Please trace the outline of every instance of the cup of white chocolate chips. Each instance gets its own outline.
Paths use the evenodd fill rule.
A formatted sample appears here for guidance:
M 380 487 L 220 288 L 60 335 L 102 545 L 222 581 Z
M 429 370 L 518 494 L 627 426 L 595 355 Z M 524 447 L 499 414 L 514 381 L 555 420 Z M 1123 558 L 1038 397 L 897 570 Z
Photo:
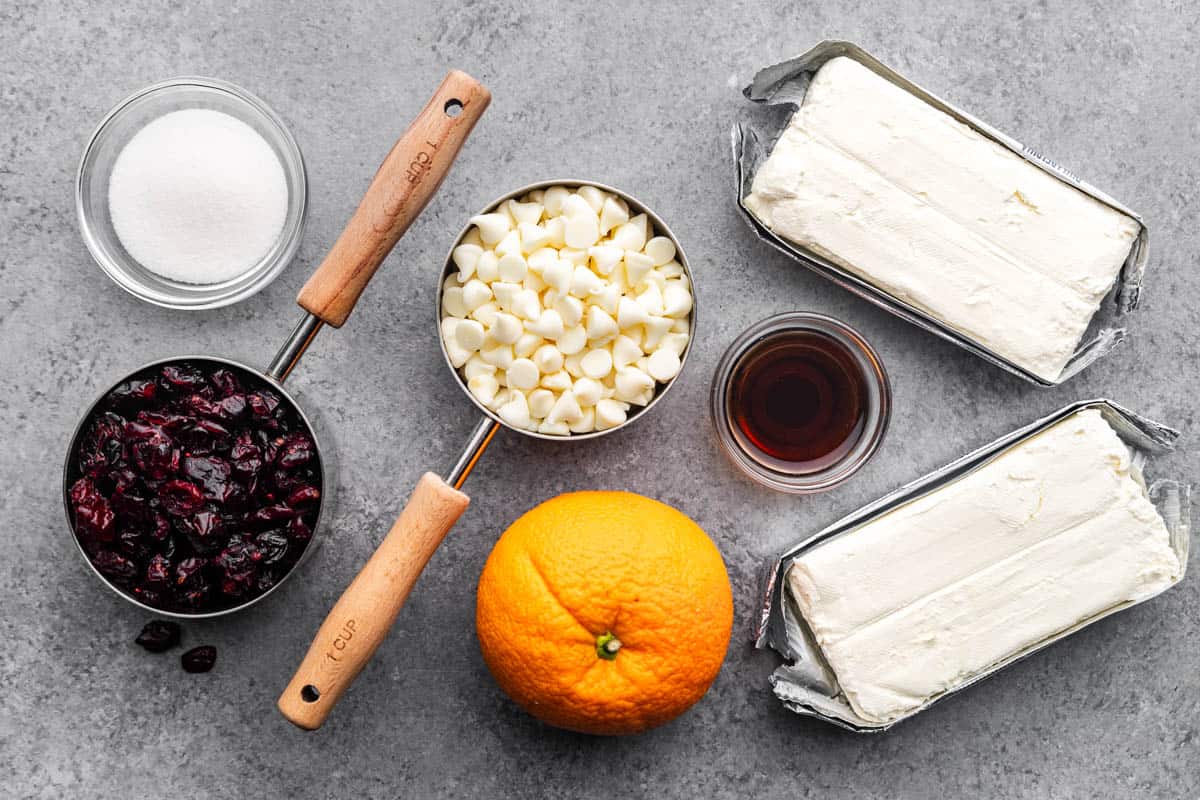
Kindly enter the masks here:
M 568 436 L 610 430 L 650 404 L 680 371 L 693 333 L 693 292 L 685 259 L 665 224 L 633 198 L 617 190 L 589 183 L 555 182 L 536 184 L 506 196 L 472 219 L 452 251 L 440 291 L 441 340 L 448 362 L 458 371 L 473 399 L 487 414 L 514 428 L 549 436 Z

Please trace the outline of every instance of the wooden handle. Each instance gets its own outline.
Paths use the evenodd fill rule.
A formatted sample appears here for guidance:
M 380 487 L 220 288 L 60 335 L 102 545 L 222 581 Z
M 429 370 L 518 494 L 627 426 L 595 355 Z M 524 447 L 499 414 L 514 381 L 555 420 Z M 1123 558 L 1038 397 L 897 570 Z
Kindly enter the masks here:
M 491 100 L 489 91 L 464 72 L 451 70 L 421 113 L 390 151 L 371 183 L 363 199 L 327 256 L 299 293 L 298 305 L 331 326 L 340 327 L 348 318 L 363 290 L 392 248 L 425 207 L 448 172 L 467 137 Z
M 289 721 L 304 729 L 314 730 L 322 725 L 341 696 L 366 664 L 385 637 L 427 562 L 469 504 L 469 498 L 432 473 L 426 473 L 422 477 L 402 513 L 375 552 L 337 602 L 320 628 L 302 663 L 278 701 L 278 708 Z

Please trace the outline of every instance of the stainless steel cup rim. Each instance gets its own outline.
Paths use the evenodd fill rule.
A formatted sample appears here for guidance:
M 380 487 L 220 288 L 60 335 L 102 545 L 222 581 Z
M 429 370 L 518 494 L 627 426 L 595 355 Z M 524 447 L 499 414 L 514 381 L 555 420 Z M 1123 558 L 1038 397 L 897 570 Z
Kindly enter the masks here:
M 694 277 L 681 243 L 666 223 L 651 208 L 628 192 L 596 181 L 574 178 L 537 181 L 503 194 L 483 207 L 479 214 L 490 213 L 508 200 L 518 198 L 536 190 L 559 186 L 574 187 L 591 186 L 619 197 L 638 213 L 645 213 L 657 234 L 668 238 L 676 248 L 676 257 L 689 281 L 694 304 L 689 317 L 689 343 L 681 357 L 680 371 L 670 381 L 658 387 L 650 403 L 630 414 L 626 421 L 612 428 L 580 434 L 552 435 L 513 427 L 477 399 L 469 390 L 458 368 L 453 366 L 440 331 L 442 315 L 442 297 L 444 280 L 457 269 L 453 261 L 453 252 L 473 226 L 470 222 L 465 223 L 454 239 L 439 276 L 435 292 L 435 321 L 440 349 L 447 367 L 454 376 L 462 391 L 482 414 L 507 429 L 526 436 L 556 442 L 590 440 L 619 431 L 646 415 L 668 392 L 678 381 L 694 347 L 698 316 L 698 299 Z
M 892 401 L 890 381 L 881 358 L 865 338 L 853 327 L 828 315 L 812 312 L 787 312 L 763 319 L 747 328 L 727 348 L 716 369 L 710 393 L 710 413 L 722 448 L 740 470 L 757 483 L 778 491 L 795 494 L 813 494 L 833 488 L 848 479 L 866 464 L 879 448 L 889 427 Z M 855 449 L 826 469 L 807 474 L 791 474 L 772 469 L 751 456 L 739 442 L 732 430 L 733 424 L 729 417 L 728 391 L 737 367 L 745 356 L 760 342 L 774 335 L 796 329 L 810 330 L 833 337 L 851 352 L 862 367 L 870 390 L 876 394 L 874 413 L 869 416 Z
M 87 406 L 70 437 L 62 473 L 63 492 L 62 496 L 68 531 L 83 561 L 101 582 L 120 597 L 149 613 L 170 618 L 193 620 L 220 617 L 249 608 L 275 592 L 305 563 L 319 544 L 322 531 L 321 524 L 326 515 L 330 482 L 330 466 L 315 427 L 300 405 L 282 384 L 259 369 L 235 360 L 211 355 L 180 355 L 154 360 L 131 371 L 109 385 Z M 287 573 L 273 586 L 265 592 L 239 605 L 222 610 L 192 614 L 161 609 L 143 603 L 115 585 L 97 569 L 82 546 L 76 533 L 69 500 L 71 469 L 78 441 L 86 425 L 93 417 L 96 408 L 118 385 L 144 370 L 182 361 L 201 361 L 231 366 L 255 376 L 277 391 L 298 415 L 313 438 L 321 465 L 322 488 L 312 537 L 300 557 Z

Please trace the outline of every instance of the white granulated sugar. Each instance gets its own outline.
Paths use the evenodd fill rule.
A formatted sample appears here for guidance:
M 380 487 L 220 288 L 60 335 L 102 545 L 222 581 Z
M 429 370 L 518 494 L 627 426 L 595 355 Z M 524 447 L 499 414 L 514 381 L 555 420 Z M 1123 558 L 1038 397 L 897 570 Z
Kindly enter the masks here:
M 129 254 L 147 269 L 172 280 L 197 284 L 211 284 L 233 279 L 256 264 L 276 243 L 286 219 L 289 193 L 282 163 L 265 139 L 249 125 L 227 114 L 209 109 L 188 109 L 171 112 L 150 122 L 130 139 L 115 161 L 109 184 L 109 206 L 114 229 Z

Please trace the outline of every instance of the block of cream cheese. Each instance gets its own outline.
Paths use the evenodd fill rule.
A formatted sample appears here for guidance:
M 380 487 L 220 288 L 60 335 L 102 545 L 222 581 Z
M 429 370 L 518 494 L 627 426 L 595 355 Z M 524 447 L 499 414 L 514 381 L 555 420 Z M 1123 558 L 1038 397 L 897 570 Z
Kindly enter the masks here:
M 794 561 L 787 574 L 788 589 L 852 708 L 866 721 L 884 724 L 961 685 L 988 668 L 1106 610 L 1156 594 L 1177 581 L 1182 566 L 1170 545 L 1167 527 L 1147 497 L 1125 446 L 1097 409 L 1085 409 L 1017 445 L 972 473 L 808 551 Z
M 1058 379 L 1123 265 L 1141 228 L 1138 222 L 1056 178 L 850 58 L 840 56 L 827 62 L 816 71 L 802 103 L 755 176 L 744 206 L 776 234 L 823 257 L 937 319 L 995 353 L 1051 382 Z

